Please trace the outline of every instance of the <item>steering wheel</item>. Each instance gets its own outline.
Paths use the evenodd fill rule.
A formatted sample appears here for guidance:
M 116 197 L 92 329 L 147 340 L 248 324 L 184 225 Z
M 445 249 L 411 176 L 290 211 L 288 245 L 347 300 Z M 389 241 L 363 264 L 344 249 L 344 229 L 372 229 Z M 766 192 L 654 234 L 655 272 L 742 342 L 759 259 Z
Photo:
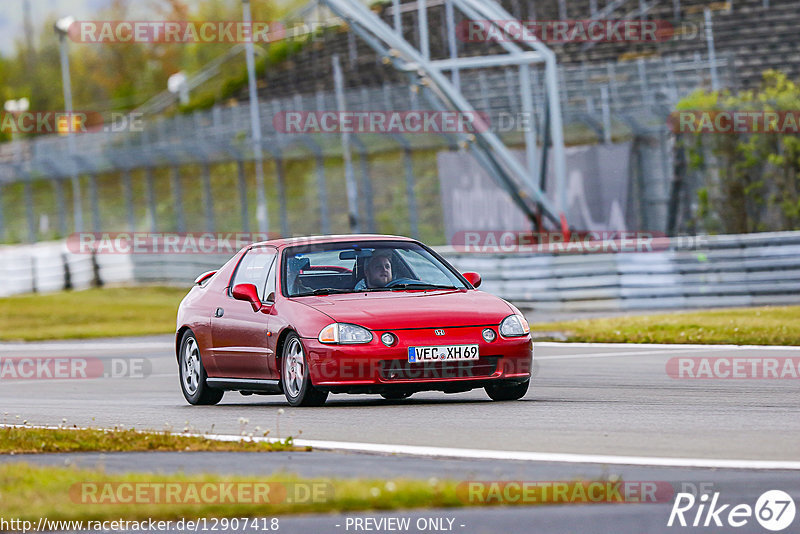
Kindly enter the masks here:
M 388 283 L 383 287 L 393 287 L 397 285 L 404 284 L 420 283 L 422 280 L 401 277 L 393 280 Z

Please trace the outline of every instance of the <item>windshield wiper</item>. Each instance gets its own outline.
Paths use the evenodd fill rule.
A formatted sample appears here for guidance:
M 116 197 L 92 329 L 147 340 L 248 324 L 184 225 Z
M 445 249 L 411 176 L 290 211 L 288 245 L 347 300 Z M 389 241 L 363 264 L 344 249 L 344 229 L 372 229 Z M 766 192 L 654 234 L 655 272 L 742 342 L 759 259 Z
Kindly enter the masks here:
M 320 288 L 315 290 L 294 295 L 294 297 L 309 296 L 324 295 L 331 294 L 352 293 L 352 290 L 348 289 L 330 288 Z
M 393 290 L 414 289 L 435 289 L 450 290 L 454 290 L 459 289 L 454 286 L 448 285 L 442 285 L 423 283 L 400 283 L 385 289 Z
M 449 285 L 442 285 L 422 283 L 402 283 L 384 287 L 372 288 L 365 288 L 355 292 L 384 292 L 400 290 L 417 289 L 459 290 L 459 288 Z

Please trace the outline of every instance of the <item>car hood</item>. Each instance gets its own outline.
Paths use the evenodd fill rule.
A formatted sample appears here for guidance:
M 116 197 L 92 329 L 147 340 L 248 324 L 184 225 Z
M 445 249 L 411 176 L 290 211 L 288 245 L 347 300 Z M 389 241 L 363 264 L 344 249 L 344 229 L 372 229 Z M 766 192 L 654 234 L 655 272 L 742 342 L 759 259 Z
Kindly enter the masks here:
M 505 317 L 513 313 L 512 308 L 502 299 L 480 291 L 471 290 L 467 291 L 409 291 L 358 293 L 339 295 L 304 297 L 302 302 L 340 322 L 357 324 L 373 330 L 405 328 L 432 328 L 477 325 L 497 325 Z

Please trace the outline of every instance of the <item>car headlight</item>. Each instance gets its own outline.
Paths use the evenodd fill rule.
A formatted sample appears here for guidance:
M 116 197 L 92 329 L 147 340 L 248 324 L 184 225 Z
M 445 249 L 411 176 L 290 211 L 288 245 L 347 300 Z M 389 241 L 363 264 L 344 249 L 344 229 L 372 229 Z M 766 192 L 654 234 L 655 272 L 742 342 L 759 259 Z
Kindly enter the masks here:
M 526 335 L 530 332 L 527 320 L 521 315 L 514 314 L 507 317 L 500 323 L 499 330 L 500 334 L 505 337 L 517 337 Z
M 321 330 L 318 339 L 321 343 L 332 344 L 356 344 L 367 343 L 373 340 L 373 334 L 368 330 L 360 326 L 346 323 L 332 323 Z

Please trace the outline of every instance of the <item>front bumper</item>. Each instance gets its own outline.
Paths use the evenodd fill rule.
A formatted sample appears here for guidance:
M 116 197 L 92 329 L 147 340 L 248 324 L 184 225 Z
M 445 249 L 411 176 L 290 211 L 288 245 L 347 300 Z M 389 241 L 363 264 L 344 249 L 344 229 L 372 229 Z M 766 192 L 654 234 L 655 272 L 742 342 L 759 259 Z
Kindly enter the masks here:
M 394 391 L 409 391 L 437 390 L 451 392 L 465 391 L 501 382 L 517 383 L 529 380 L 531 375 L 533 354 L 531 336 L 512 338 L 497 338 L 491 343 L 486 342 L 481 335 L 483 328 L 491 327 L 497 334 L 496 326 L 445 327 L 446 336 L 435 336 L 433 328 L 402 330 L 373 330 L 373 339 L 370 343 L 358 345 L 327 345 L 313 338 L 303 338 L 312 382 L 318 388 L 335 392 L 358 393 L 378 393 Z M 463 344 L 478 344 L 479 360 L 414 363 L 408 362 L 408 348 L 414 346 L 462 345 Z M 380 336 L 387 331 L 395 335 L 398 341 L 393 347 L 386 347 L 380 340 Z

